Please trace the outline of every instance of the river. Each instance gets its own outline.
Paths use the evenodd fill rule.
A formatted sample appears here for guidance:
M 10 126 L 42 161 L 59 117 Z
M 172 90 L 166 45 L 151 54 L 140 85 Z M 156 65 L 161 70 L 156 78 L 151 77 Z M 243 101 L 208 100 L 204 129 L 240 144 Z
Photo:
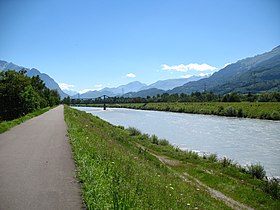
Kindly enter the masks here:
M 232 159 L 236 162 L 244 166 L 259 163 L 264 166 L 268 176 L 280 176 L 280 122 L 264 120 L 252 119 L 234 118 L 205 115 L 165 112 L 136 110 L 115 108 L 108 108 L 105 112 L 101 108 L 87 107 L 74 107 L 82 111 L 85 111 L 99 117 L 104 120 L 116 125 L 121 125 L 125 127 L 134 127 L 150 135 L 154 134 L 161 138 L 165 138 L 172 144 L 177 146 L 183 150 L 192 150 L 200 153 L 216 153 L 220 158 L 225 157 Z

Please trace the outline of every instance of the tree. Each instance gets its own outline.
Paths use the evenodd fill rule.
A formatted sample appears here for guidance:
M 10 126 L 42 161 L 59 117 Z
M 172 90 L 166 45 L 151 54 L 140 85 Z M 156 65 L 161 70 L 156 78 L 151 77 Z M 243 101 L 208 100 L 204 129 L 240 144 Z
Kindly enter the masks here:
M 49 90 L 38 76 L 30 78 L 24 74 L 27 72 L 24 69 L 18 72 L 13 70 L 1 71 L 0 74 L 0 121 L 5 120 L 11 120 L 19 117 L 35 110 L 45 107 L 49 105 L 51 106 L 58 105 L 60 101 L 60 97 L 57 90 Z
M 50 89 L 49 100 L 49 106 L 54 106 L 59 104 L 60 102 L 60 96 L 57 90 L 56 89 L 52 89 L 51 91 Z
M 65 97 L 62 101 L 63 104 L 71 105 L 70 104 L 71 101 L 69 95 L 68 97 Z
M 22 108 L 23 114 L 31 112 L 36 110 L 40 108 L 40 98 L 39 94 L 35 91 L 31 85 L 28 85 L 28 86 L 24 88 L 24 90 L 21 94 L 22 102 L 23 106 Z
M 3 120 L 10 120 L 18 117 L 22 115 L 24 112 L 23 102 L 22 95 L 25 90 L 25 89 L 29 84 L 30 86 L 30 81 L 28 77 L 24 75 L 26 73 L 23 71 L 18 72 L 9 70 L 10 71 L 4 71 L 0 72 L 0 102 L 1 100 L 0 107 L 0 119 Z

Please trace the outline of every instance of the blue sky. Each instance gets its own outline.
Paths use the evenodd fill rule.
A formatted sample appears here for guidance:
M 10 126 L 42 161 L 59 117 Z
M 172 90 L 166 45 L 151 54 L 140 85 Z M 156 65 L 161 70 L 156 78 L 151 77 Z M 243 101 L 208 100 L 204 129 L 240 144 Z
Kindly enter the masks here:
M 235 62 L 240 59 L 268 51 L 280 44 L 280 1 L 275 0 L 144 0 L 18 0 L 0 0 L 0 23 L 1 27 L 0 40 L 0 59 L 30 68 L 34 67 L 49 75 L 59 83 L 65 83 L 65 88 L 81 91 L 87 89 L 98 89 L 106 86 L 112 87 L 131 82 L 137 80 L 149 84 L 159 80 L 184 77 L 191 75 L 207 74 L 218 70 L 228 63 Z

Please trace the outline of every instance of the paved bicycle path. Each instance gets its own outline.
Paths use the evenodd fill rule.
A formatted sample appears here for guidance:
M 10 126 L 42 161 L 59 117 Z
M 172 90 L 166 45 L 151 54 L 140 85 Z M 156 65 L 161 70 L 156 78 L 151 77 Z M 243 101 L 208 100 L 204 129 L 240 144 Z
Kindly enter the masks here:
M 0 210 L 19 209 L 37 210 L 54 209 L 82 209 L 83 207 L 79 185 L 74 177 L 75 175 L 75 168 L 70 146 L 69 141 L 66 135 L 67 131 L 67 127 L 64 121 L 63 106 L 61 105 L 39 116 L 25 122 L 0 135 Z

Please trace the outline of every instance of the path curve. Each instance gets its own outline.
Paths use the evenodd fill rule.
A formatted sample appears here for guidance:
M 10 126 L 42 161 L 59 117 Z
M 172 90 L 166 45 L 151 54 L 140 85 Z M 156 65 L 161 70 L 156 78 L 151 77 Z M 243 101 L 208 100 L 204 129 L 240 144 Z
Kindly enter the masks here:
M 76 210 L 84 208 L 81 197 L 80 187 L 75 178 L 75 166 L 72 157 L 71 149 L 67 135 L 67 127 L 64 121 L 63 106 L 61 105 L 43 114 L 25 122 L 0 135 L 0 210 L 19 209 L 27 209 L 31 210 L 44 209 L 68 209 L 66 210 L 74 209 Z

